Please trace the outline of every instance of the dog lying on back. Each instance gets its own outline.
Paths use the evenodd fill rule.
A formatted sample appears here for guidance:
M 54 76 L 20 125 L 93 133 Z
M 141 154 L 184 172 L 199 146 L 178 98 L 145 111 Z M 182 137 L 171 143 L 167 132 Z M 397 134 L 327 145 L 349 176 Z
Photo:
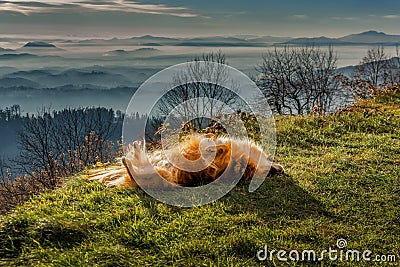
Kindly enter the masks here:
M 175 148 L 163 152 L 157 150 L 147 155 L 144 141 L 136 141 L 128 146 L 126 156 L 121 158 L 119 165 L 110 167 L 103 169 L 89 171 L 88 179 L 97 181 L 103 183 L 108 187 L 139 187 L 136 181 L 140 181 L 140 185 L 144 185 L 153 188 L 170 188 L 178 185 L 181 186 L 193 187 L 212 182 L 216 180 L 223 174 L 242 174 L 242 179 L 246 180 L 250 180 L 254 177 L 264 178 L 268 175 L 277 174 L 283 174 L 285 170 L 282 166 L 269 161 L 268 157 L 261 147 L 252 141 L 248 142 L 243 140 L 224 137 L 216 137 L 211 134 L 204 135 L 200 134 L 190 134 Z M 165 179 L 154 179 L 160 176 Z

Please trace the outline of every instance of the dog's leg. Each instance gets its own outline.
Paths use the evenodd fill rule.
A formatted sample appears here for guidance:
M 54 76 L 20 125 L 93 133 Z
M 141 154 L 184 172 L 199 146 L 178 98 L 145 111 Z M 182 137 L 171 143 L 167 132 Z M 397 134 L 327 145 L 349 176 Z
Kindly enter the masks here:
M 120 165 L 108 167 L 104 169 L 98 170 L 91 170 L 88 172 L 87 179 L 94 181 L 98 181 L 98 182 L 102 183 L 108 187 L 137 187 L 137 184 L 131 178 L 127 168 L 121 164 Z
M 134 178 L 137 176 L 140 171 L 142 166 L 146 166 L 145 161 L 145 157 L 144 150 L 140 148 L 142 142 L 136 141 L 132 144 L 128 145 L 126 156 L 121 159 L 123 166 L 119 166 L 117 173 L 108 171 L 103 176 L 98 176 L 97 180 L 103 183 L 108 187 L 133 187 L 137 188 L 138 186 Z
M 283 166 L 270 161 L 264 151 L 259 147 L 255 145 L 252 145 L 250 149 L 249 160 L 249 162 L 258 162 L 258 164 L 256 164 L 257 168 L 256 173 L 256 177 L 260 177 L 262 178 L 268 176 L 274 175 L 275 174 L 279 175 L 284 174 L 285 170 Z

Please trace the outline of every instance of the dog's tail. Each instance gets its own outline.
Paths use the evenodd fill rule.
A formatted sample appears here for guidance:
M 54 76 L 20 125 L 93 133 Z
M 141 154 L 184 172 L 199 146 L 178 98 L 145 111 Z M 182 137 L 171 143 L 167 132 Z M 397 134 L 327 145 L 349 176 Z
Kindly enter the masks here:
M 134 187 L 138 187 L 136 183 L 132 178 L 124 162 L 124 158 L 121 158 L 116 165 L 89 170 L 87 175 L 87 179 L 91 181 L 96 181 L 104 184 L 108 187 L 121 187 L 125 188 Z

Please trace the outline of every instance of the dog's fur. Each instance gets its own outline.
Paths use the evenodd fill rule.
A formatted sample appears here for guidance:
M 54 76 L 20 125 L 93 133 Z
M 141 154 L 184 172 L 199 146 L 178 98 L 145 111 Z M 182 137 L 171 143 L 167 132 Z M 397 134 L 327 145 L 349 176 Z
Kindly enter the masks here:
M 272 163 L 260 146 L 252 142 L 224 137 L 217 138 L 213 135 L 190 134 L 175 148 L 170 150 L 165 153 L 161 151 L 153 151 L 148 158 L 146 155 L 144 141 L 136 141 L 128 146 L 126 156 L 121 158 L 119 165 L 97 170 L 93 170 L 89 172 L 88 179 L 99 181 L 109 187 L 138 187 L 137 181 L 140 181 L 139 185 L 145 185 L 154 188 L 169 188 L 177 185 L 184 186 L 196 186 L 214 181 L 220 177 L 224 172 L 226 176 L 233 174 L 239 175 L 243 174 L 242 179 L 249 180 L 253 177 L 265 178 L 269 174 L 284 174 L 284 169 L 281 165 Z M 168 154 L 174 165 L 168 162 L 166 154 Z M 158 174 L 165 179 L 155 179 Z M 200 171 L 190 171 L 191 168 L 195 168 Z

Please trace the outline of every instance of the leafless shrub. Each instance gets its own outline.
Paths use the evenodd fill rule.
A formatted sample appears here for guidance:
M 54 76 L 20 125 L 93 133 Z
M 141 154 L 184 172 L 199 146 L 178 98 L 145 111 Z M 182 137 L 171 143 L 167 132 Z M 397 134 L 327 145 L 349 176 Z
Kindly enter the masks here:
M 54 189 L 60 185 L 65 177 L 83 170 L 85 167 L 93 165 L 99 162 L 112 162 L 119 153 L 116 146 L 111 140 L 117 125 L 113 111 L 102 108 L 88 108 L 84 109 L 68 109 L 50 114 L 50 111 L 43 110 L 33 117 L 27 119 L 18 139 L 20 156 L 12 162 L 17 166 L 16 172 L 23 175 L 13 178 L 11 169 L 3 165 L 0 174 L 0 199 L 2 203 L 2 209 L 6 210 L 15 205 L 24 201 L 34 194 Z
M 337 57 L 331 46 L 326 52 L 315 46 L 307 46 L 298 48 L 287 46 L 269 51 L 264 55 L 262 64 L 256 68 L 259 74 L 257 80 L 258 84 L 265 94 L 269 99 L 271 105 L 277 114 L 307 114 L 315 111 L 322 114 L 328 112 L 338 99 L 341 76 L 336 73 L 336 65 Z

